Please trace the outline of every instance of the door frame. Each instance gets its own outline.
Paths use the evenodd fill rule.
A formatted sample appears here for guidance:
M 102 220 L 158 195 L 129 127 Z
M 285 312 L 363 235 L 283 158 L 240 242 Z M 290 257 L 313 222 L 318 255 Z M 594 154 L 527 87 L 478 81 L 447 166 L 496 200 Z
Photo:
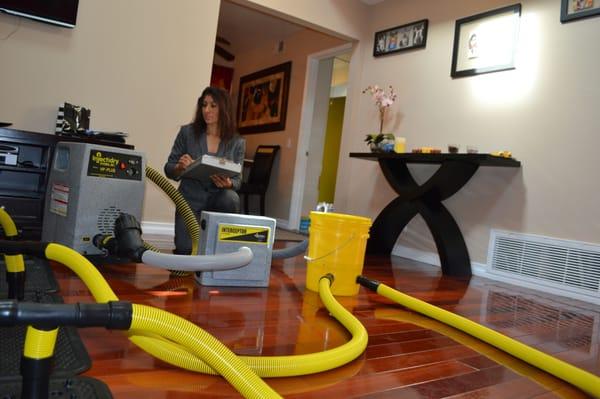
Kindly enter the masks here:
M 315 94 L 317 90 L 317 79 L 319 64 L 320 60 L 349 52 L 353 49 L 353 43 L 347 43 L 336 47 L 311 54 L 307 58 L 307 71 L 303 95 L 304 100 L 302 106 L 294 172 L 290 209 L 287 229 L 297 229 L 300 223 L 306 174 L 307 158 L 307 152 L 309 147 L 315 100 Z

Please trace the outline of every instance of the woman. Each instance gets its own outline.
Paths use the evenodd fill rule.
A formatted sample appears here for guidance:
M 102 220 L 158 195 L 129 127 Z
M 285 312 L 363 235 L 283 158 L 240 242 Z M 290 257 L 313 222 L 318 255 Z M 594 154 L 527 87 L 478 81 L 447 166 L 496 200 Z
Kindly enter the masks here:
M 188 178 L 180 178 L 181 173 L 195 160 L 206 154 L 226 158 L 236 163 L 243 163 L 245 152 L 245 140 L 236 133 L 232 102 L 227 92 L 219 88 L 206 87 L 198 100 L 194 121 L 190 124 L 182 126 L 176 138 L 169 156 L 164 168 L 165 176 L 175 180 L 181 180 L 179 190 L 199 220 L 201 210 L 234 213 L 238 213 L 240 209 L 240 200 L 236 191 L 241 187 L 241 174 L 231 178 L 221 175 L 213 175 L 204 180 L 200 180 Z M 190 254 L 192 245 L 182 217 L 176 212 L 175 219 L 175 254 Z

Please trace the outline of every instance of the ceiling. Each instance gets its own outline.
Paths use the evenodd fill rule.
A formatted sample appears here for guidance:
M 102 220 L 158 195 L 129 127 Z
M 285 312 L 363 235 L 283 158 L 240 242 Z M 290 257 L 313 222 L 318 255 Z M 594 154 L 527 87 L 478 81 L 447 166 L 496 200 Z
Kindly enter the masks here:
M 221 37 L 225 39 L 230 43 L 229 45 L 220 43 L 221 46 L 231 53 L 236 54 L 260 46 L 266 41 L 283 40 L 303 29 L 309 29 L 300 25 L 248 8 L 239 5 L 226 0 L 221 1 L 217 33 Z M 386 0 L 356 0 L 368 5 L 374 5 Z
M 259 46 L 266 41 L 283 40 L 301 30 L 306 28 L 260 12 L 226 1 L 221 2 L 217 32 L 218 36 L 222 37 L 229 41 L 231 45 L 223 45 L 223 47 L 234 54 L 236 54 Z

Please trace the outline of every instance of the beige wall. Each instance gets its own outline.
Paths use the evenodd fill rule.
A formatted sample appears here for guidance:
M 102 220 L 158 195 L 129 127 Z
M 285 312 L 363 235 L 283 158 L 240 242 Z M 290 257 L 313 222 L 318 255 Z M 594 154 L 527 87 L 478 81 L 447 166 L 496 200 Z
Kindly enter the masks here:
M 287 221 L 290 210 L 291 198 L 301 113 L 302 107 L 308 55 L 329 48 L 335 47 L 341 44 L 342 40 L 307 29 L 305 29 L 284 40 L 284 50 L 278 54 L 274 52 L 278 38 L 248 52 L 236 54 L 234 78 L 233 99 L 237 102 L 240 77 L 270 67 L 289 61 L 292 63 L 289 95 L 285 131 L 280 131 L 245 135 L 247 146 L 247 157 L 252 158 L 259 144 L 281 145 L 279 159 L 275 164 L 266 200 L 268 211 L 266 215 Z M 259 206 L 254 195 L 251 200 L 251 211 L 256 212 Z
M 13 128 L 33 131 L 53 133 L 58 105 L 65 101 L 91 108 L 91 129 L 108 131 L 124 131 L 129 133 L 128 142 L 147 154 L 149 164 L 161 171 L 179 126 L 192 118 L 196 98 L 209 81 L 219 6 L 219 1 L 178 0 L 174 7 L 161 0 L 80 0 L 77 26 L 72 30 L 0 14 L 0 38 L 17 29 L 9 38 L 0 42 L 1 63 L 0 70 L 0 120 L 13 122 Z M 146 190 L 144 220 L 171 222 L 173 211 L 170 200 L 151 183 Z
M 600 53 L 591 49 L 589 39 L 600 35 L 600 18 L 581 20 L 565 24 L 559 23 L 560 1 L 536 0 L 522 1 L 520 52 L 516 70 L 451 80 L 450 71 L 455 19 L 513 3 L 495 0 L 450 2 L 443 0 L 388 1 L 376 6 L 371 19 L 370 32 L 365 40 L 370 41 L 375 31 L 425 18 L 430 20 L 427 48 L 376 59 L 372 57 L 370 48 L 365 47 L 361 87 L 371 84 L 394 85 L 398 92 L 398 99 L 392 108 L 393 117 L 386 129 L 407 139 L 408 149 L 418 146 L 437 146 L 445 149 L 448 143 L 477 146 L 483 152 L 508 149 L 522 164 L 522 169 L 482 167 L 463 189 L 445 203 L 462 229 L 473 261 L 485 263 L 490 229 L 501 229 L 600 244 L 600 191 L 598 184 L 596 159 L 600 143 L 598 111 L 600 107 Z M 375 216 L 394 196 L 375 163 L 351 159 L 343 155 L 340 179 L 347 183 L 338 187 L 335 198 L 346 198 L 343 211 Z M 374 104 L 363 94 L 357 110 L 361 115 L 355 126 L 345 126 L 343 139 L 349 151 L 367 150 L 362 142 L 363 134 L 373 130 L 377 123 Z M 402 235 L 398 244 L 431 253 L 437 252 L 422 219 L 416 218 Z M 412 170 L 423 180 L 433 171 L 431 167 L 413 166 Z

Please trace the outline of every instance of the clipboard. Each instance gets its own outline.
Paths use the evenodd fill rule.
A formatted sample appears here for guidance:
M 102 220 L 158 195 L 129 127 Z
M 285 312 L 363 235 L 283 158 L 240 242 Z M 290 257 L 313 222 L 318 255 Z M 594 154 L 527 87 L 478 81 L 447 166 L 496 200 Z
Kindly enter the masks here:
M 182 172 L 180 176 L 182 178 L 187 178 L 201 180 L 207 180 L 211 176 L 217 174 L 229 177 L 233 177 L 240 174 L 242 170 L 242 165 L 231 161 L 227 159 L 210 155 L 204 155 L 195 161 Z

